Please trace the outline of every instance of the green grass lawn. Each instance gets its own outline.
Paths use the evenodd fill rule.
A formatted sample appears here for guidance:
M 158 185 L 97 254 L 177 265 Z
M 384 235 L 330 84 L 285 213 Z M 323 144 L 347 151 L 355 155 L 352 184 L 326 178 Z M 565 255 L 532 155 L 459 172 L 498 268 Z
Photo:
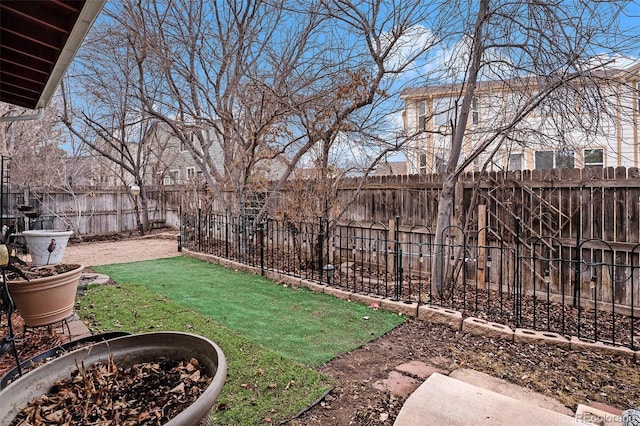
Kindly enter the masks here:
M 94 267 L 96 271 L 108 275 L 121 285 L 139 284 L 182 305 L 213 319 L 220 324 L 241 334 L 251 340 L 284 356 L 314 367 L 322 365 L 334 357 L 352 350 L 384 334 L 404 321 L 403 317 L 393 313 L 373 310 L 363 305 L 344 301 L 328 295 L 314 293 L 304 288 L 285 287 L 260 276 L 232 270 L 188 257 L 176 257 L 167 259 Z
M 235 271 L 185 257 L 94 267 L 96 271 L 109 275 L 118 285 L 90 287 L 78 300 L 77 313 L 89 324 L 94 333 L 112 330 L 130 331 L 134 333 L 165 330 L 190 332 L 208 337 L 220 346 L 228 361 L 228 380 L 218 401 L 212 419 L 214 425 L 262 424 L 269 420 L 276 423 L 292 418 L 336 384 L 333 380 L 309 367 L 320 365 L 334 357 L 351 350 L 385 333 L 403 322 L 403 317 L 389 312 L 375 311 L 361 305 L 347 302 L 325 295 L 278 285 L 262 277 Z

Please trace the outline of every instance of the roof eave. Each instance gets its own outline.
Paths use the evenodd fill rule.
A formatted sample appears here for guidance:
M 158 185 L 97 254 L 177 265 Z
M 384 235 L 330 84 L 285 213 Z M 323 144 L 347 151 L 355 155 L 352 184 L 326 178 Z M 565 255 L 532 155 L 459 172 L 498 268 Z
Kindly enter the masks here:
M 106 0 L 90 0 L 85 3 L 63 48 L 36 104 L 34 109 L 44 108 L 49 104 L 55 93 L 66 71 L 75 57 L 84 39 L 106 2 Z

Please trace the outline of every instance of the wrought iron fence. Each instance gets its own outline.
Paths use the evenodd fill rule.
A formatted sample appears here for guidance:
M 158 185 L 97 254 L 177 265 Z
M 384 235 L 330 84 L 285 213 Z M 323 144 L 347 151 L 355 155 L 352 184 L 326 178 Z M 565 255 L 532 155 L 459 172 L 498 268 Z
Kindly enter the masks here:
M 554 238 L 539 238 L 533 241 L 503 241 L 496 229 L 486 228 L 469 232 L 453 226 L 444 231 L 442 244 L 436 246 L 433 231 L 426 226 L 400 227 L 400 217 L 388 223 L 361 224 L 357 222 L 340 223 L 319 218 L 297 221 L 269 218 L 257 224 L 246 218 L 200 211 L 192 215 L 182 215 L 181 242 L 186 248 L 232 260 L 259 268 L 262 272 L 275 271 L 355 292 L 421 304 L 435 305 L 462 311 L 463 315 L 479 317 L 515 328 L 525 328 L 622 346 L 640 350 L 640 322 L 637 317 L 640 274 L 640 245 L 629 248 L 614 248 L 602 240 L 581 240 L 569 245 Z

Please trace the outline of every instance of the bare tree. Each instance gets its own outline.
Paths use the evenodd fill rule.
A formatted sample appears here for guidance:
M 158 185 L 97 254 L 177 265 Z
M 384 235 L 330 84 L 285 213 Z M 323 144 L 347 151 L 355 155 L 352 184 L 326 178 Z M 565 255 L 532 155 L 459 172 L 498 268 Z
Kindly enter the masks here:
M 416 59 L 425 57 L 440 41 L 439 33 L 452 22 L 453 17 L 439 15 L 431 8 L 418 1 L 397 3 L 377 1 L 368 3 L 326 0 L 318 11 L 324 18 L 323 30 L 331 32 L 331 37 L 325 38 L 325 56 L 314 77 L 313 87 L 318 89 L 309 93 L 304 102 L 295 108 L 290 121 L 299 129 L 300 138 L 309 144 L 309 149 L 304 151 L 304 155 L 311 160 L 313 175 L 305 174 L 308 182 L 313 182 L 315 192 L 318 196 L 316 213 L 339 220 L 350 200 L 338 199 L 335 189 L 343 178 L 359 176 L 360 187 L 366 178 L 389 153 L 402 151 L 405 140 L 396 137 L 399 129 L 392 119 L 398 111 L 398 93 L 403 89 L 401 76 L 415 68 Z M 276 185 L 276 190 L 280 189 L 290 175 L 285 173 Z
M 584 105 L 597 105 L 605 112 L 611 107 L 601 92 L 588 88 L 599 88 L 607 77 L 600 62 L 594 64 L 591 59 L 599 54 L 609 54 L 627 47 L 618 31 L 618 18 L 624 9 L 625 2 L 590 2 L 577 0 L 569 2 L 519 2 L 482 0 L 478 3 L 460 2 L 444 2 L 443 14 L 456 12 L 462 18 L 458 26 L 461 31 L 449 35 L 448 40 L 453 40 L 460 49 L 445 68 L 450 79 L 454 101 L 451 105 L 450 142 L 438 208 L 435 244 L 440 246 L 451 223 L 455 185 L 461 172 L 471 163 L 482 156 L 489 161 L 502 145 L 516 141 L 523 143 L 533 137 L 543 139 L 565 134 L 574 126 L 583 126 L 589 133 L 599 126 L 594 120 L 585 120 Z M 468 126 L 473 99 L 482 79 L 502 82 L 502 103 L 508 107 L 481 129 L 470 130 Z M 527 118 L 533 111 L 547 109 L 549 117 L 561 117 L 531 126 Z M 442 277 L 443 259 L 436 257 L 433 265 L 436 277 Z M 441 278 L 437 284 L 440 292 L 451 286 Z M 567 102 L 566 94 L 570 95 L 577 102 Z M 469 149 L 463 152 L 466 143 Z
M 125 28 L 112 26 L 106 21 L 93 28 L 78 56 L 73 69 L 66 79 L 67 90 L 63 90 L 64 108 L 61 118 L 73 136 L 114 166 L 114 174 L 121 185 L 128 187 L 134 184 L 140 187 L 141 214 L 135 216 L 143 231 L 149 229 L 147 186 L 153 184 L 145 179 L 162 169 L 162 162 L 170 161 L 174 157 L 168 152 L 169 138 L 165 131 L 158 126 L 158 122 L 144 112 L 143 106 L 139 101 L 137 83 L 139 79 L 135 55 L 131 44 L 133 39 L 143 37 L 135 25 Z M 132 196 L 132 201 L 137 207 L 138 201 L 136 196 Z
M 4 122 L 0 131 L 3 148 L 2 154 L 9 157 L 11 163 L 6 166 L 10 173 L 11 187 L 22 189 L 26 197 L 33 198 L 42 201 L 46 198 L 54 199 L 56 193 L 64 192 L 72 201 L 73 205 L 66 213 L 54 208 L 50 208 L 51 203 L 44 202 L 38 207 L 42 210 L 35 212 L 45 216 L 55 216 L 67 229 L 73 229 L 77 237 L 81 237 L 80 231 L 93 210 L 93 200 L 87 194 L 76 191 L 78 183 L 88 182 L 91 178 L 91 172 L 83 162 L 85 150 L 68 135 L 65 128 L 58 119 L 62 106 L 59 98 L 54 98 L 53 102 L 46 108 L 38 119 L 26 121 L 14 121 Z M 19 116 L 19 108 L 1 105 L 2 115 Z
M 312 150 L 317 153 L 320 169 L 328 167 L 329 152 L 335 141 L 348 145 L 371 145 L 371 141 L 387 143 L 383 133 L 394 134 L 388 121 L 389 107 L 379 109 L 391 96 L 390 90 L 396 90 L 395 77 L 412 64 L 414 60 L 438 41 L 433 37 L 414 42 L 412 49 L 407 49 L 415 27 L 434 12 L 417 1 L 402 2 L 402 7 L 379 1 L 369 4 L 334 1 L 311 2 L 269 1 L 243 2 L 226 1 L 213 3 L 200 0 L 182 0 L 173 2 L 125 2 L 109 5 L 110 29 L 123 37 L 118 45 L 104 37 L 99 38 L 110 46 L 95 48 L 95 52 L 127 54 L 127 65 L 110 72 L 109 82 L 117 77 L 121 85 L 110 93 L 136 97 L 126 106 L 166 124 L 192 155 L 213 195 L 223 200 L 232 212 L 242 212 L 244 203 L 252 192 L 264 192 L 269 178 L 278 178 L 268 194 L 278 193 L 294 171 Z M 234 194 L 231 198 L 222 199 L 225 193 Z M 383 147 L 382 151 L 401 147 Z M 259 216 L 266 212 L 268 202 Z M 379 149 L 374 156 L 382 157 Z
M 11 174 L 12 184 L 22 188 L 48 188 L 60 186 L 64 181 L 63 174 L 66 153 L 62 147 L 64 143 L 63 128 L 56 119 L 58 105 L 55 102 L 45 110 L 39 119 L 27 121 L 10 121 L 1 123 L 0 132 L 0 137 L 2 141 L 2 155 L 11 157 Z M 13 115 L 18 115 L 19 108 L 3 104 L 0 108 L 0 115 L 4 116 Z

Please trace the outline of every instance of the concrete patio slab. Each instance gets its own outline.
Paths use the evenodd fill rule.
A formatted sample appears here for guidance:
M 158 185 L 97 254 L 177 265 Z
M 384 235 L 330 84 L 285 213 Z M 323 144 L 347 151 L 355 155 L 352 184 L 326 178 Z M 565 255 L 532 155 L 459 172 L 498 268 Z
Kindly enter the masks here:
M 462 368 L 454 371 L 449 375 L 452 378 L 495 392 L 523 401 L 525 401 L 532 405 L 558 412 L 562 414 L 573 415 L 573 411 L 555 399 L 529 389 L 475 370 L 466 368 Z
M 443 375 L 436 373 L 431 376 L 408 398 L 395 421 L 394 426 L 465 426 L 469 425 L 486 426 L 520 425 L 535 426 L 559 426 L 576 424 L 574 417 L 566 415 L 530 404 L 508 396 Z

